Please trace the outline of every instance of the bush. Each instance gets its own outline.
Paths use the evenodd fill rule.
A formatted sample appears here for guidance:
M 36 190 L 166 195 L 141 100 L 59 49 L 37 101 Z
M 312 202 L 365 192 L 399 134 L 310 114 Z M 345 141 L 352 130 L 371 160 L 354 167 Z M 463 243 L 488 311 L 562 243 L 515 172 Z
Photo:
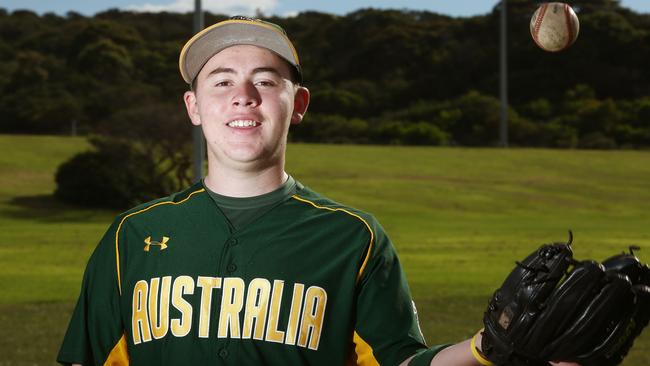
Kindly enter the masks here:
M 372 142 L 383 144 L 402 145 L 432 145 L 439 146 L 448 144 L 449 135 L 436 126 L 432 124 L 425 122 L 410 123 L 401 121 L 385 121 L 380 123 L 372 132 Z
M 299 141 L 329 143 L 368 143 L 368 122 L 362 119 L 356 118 L 348 118 L 338 115 L 333 115 L 311 114 L 306 117 L 304 122 L 295 129 L 292 130 L 292 141 Z
M 61 165 L 57 170 L 55 178 L 57 185 L 55 196 L 62 201 L 83 206 L 119 209 L 125 209 L 150 200 L 169 194 L 173 187 L 171 179 L 164 175 L 160 174 L 151 157 L 136 153 L 132 148 L 125 144 L 117 143 L 109 149 L 80 153 Z
M 616 142 L 612 139 L 599 132 L 594 132 L 579 138 L 578 148 L 591 149 L 613 149 L 617 148 Z
M 476 91 L 471 91 L 451 102 L 451 110 L 458 110 L 461 112 L 451 126 L 449 130 L 455 142 L 461 145 L 468 146 L 497 146 L 499 143 L 500 109 L 500 101 L 495 97 L 480 93 Z

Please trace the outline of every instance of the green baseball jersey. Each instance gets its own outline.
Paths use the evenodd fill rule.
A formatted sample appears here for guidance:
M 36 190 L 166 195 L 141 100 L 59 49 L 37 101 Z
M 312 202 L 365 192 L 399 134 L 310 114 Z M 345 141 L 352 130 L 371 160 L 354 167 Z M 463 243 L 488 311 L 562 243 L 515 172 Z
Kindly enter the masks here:
M 81 292 L 57 360 L 62 364 L 107 365 L 396 365 L 417 353 L 415 364 L 426 364 L 440 347 L 426 348 L 405 278 L 392 244 L 377 221 L 370 215 L 329 200 L 296 182 L 295 193 L 289 195 L 252 222 L 238 229 L 232 226 L 200 183 L 182 192 L 137 207 L 118 216 L 110 227 L 89 259 L 83 280 Z

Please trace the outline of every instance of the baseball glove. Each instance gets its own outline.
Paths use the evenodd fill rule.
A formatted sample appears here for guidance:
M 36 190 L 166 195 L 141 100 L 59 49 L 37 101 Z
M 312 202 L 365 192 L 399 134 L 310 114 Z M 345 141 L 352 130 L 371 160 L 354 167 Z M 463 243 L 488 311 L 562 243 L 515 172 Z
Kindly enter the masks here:
M 572 234 L 568 242 L 543 245 L 516 266 L 493 296 L 484 315 L 484 330 L 481 346 L 484 356 L 498 366 L 547 366 L 549 361 L 573 361 L 585 366 L 603 366 L 618 365 L 627 354 L 634 340 L 648 323 L 650 316 L 650 269 L 639 261 L 631 248 L 629 254 L 625 253 L 611 257 L 601 264 L 592 260 L 580 261 L 574 260 L 571 246 Z

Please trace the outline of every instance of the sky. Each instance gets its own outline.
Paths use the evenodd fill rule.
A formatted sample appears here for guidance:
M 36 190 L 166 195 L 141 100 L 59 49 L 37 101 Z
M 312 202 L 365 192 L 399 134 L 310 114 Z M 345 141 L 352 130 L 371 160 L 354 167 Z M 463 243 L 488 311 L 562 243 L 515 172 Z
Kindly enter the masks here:
M 229 15 L 253 15 L 258 9 L 265 15 L 291 16 L 306 10 L 314 10 L 342 15 L 363 7 L 403 9 L 426 10 L 453 16 L 461 17 L 484 14 L 490 12 L 498 0 L 308 0 L 202 0 L 203 8 L 211 12 Z M 64 15 L 69 11 L 74 11 L 86 15 L 91 15 L 112 8 L 118 8 L 123 10 L 146 11 L 161 11 L 184 12 L 192 11 L 194 7 L 194 0 L 36 0 L 0 0 L 0 7 L 12 11 L 18 9 L 28 9 L 41 14 L 48 12 Z M 622 0 L 621 5 L 640 13 L 650 13 L 650 0 Z

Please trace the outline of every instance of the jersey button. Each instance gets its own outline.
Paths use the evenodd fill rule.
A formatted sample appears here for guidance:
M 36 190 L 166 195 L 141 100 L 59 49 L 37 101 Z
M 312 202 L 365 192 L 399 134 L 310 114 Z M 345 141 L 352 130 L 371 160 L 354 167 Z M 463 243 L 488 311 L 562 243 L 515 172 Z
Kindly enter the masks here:
M 228 245 L 233 246 L 237 245 L 238 244 L 238 240 L 236 238 L 232 238 L 228 240 Z
M 227 266 L 228 273 L 229 272 L 234 272 L 237 268 L 237 266 L 233 263 L 232 263 Z
M 223 358 L 227 358 L 229 354 L 228 350 L 226 349 L 221 349 L 218 354 L 219 354 L 219 356 Z

